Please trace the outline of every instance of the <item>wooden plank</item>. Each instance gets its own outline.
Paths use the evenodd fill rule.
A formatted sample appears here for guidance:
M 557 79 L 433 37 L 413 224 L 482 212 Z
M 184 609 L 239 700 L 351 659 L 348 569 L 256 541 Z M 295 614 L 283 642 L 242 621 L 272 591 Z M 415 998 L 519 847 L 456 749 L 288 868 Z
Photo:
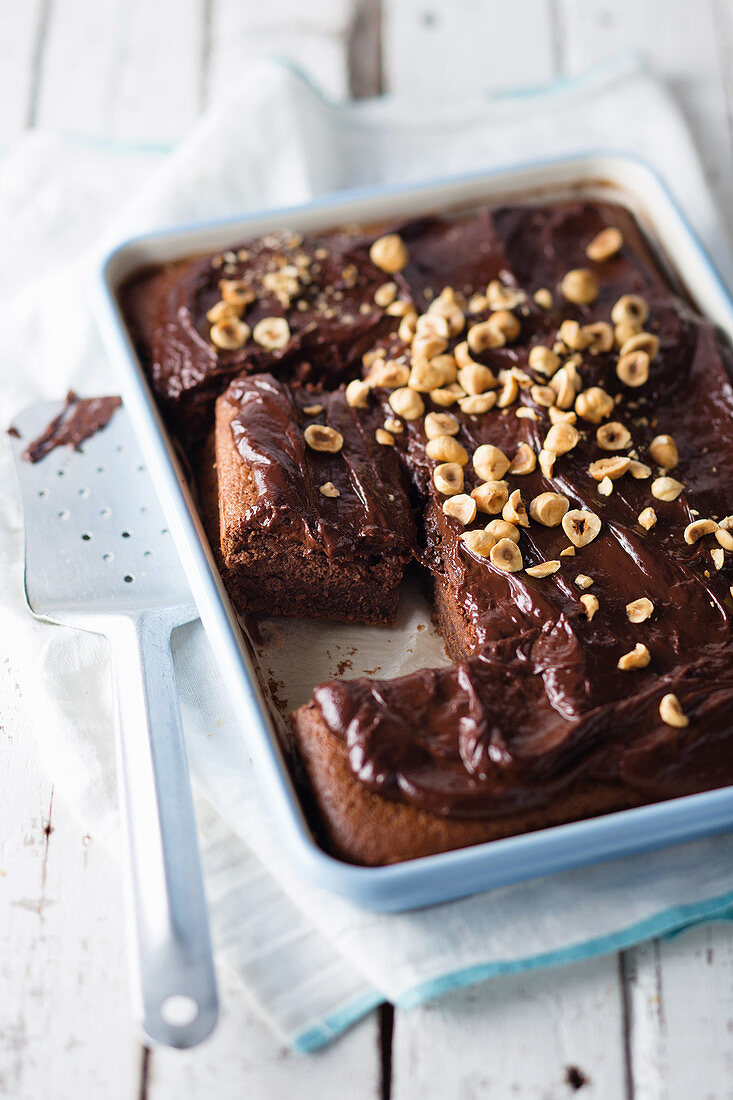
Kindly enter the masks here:
M 296 1095 L 304 1100 L 374 1100 L 381 1095 L 381 1078 L 378 1013 L 373 1013 L 323 1051 L 308 1056 L 291 1053 L 278 1044 L 269 1028 L 254 1013 L 243 996 L 241 983 L 228 970 L 219 973 L 222 1014 L 217 1030 L 204 1045 L 192 1051 L 173 1051 L 160 1048 L 151 1053 L 149 1068 L 147 1100 L 171 1100 L 175 1097 L 253 1097 L 271 1100 L 289 1100 Z
M 156 145 L 176 142 L 186 131 L 201 109 L 201 78 L 205 36 L 204 0 L 117 0 L 98 5 L 85 0 L 52 0 L 43 54 L 38 96 L 37 125 L 93 137 Z
M 731 94 L 731 73 L 726 74 L 720 57 L 730 56 L 731 46 L 731 17 L 726 5 L 713 6 L 713 0 L 698 0 L 693 5 L 681 0 L 639 0 L 633 3 L 611 5 L 604 0 L 560 0 L 561 28 L 558 38 L 561 46 L 563 63 L 569 72 L 581 71 L 618 50 L 635 49 L 644 55 L 652 71 L 666 80 L 688 119 L 714 192 L 732 231 L 733 213 L 730 182 L 733 177 L 733 147 L 730 134 L 730 100 L 726 95 L 726 79 Z
M 553 16 L 550 0 L 524 0 L 520 3 L 486 4 L 479 0 L 384 0 L 383 70 L 385 90 L 414 97 L 445 92 L 470 92 L 521 87 L 540 84 L 553 76 L 555 71 Z
M 0 6 L 0 145 L 6 144 L 23 131 L 33 118 L 39 57 L 43 39 L 44 0 L 28 0 L 22 3 L 7 3 Z
M 7 701 L 14 693 L 6 662 L 3 667 L 3 729 L 0 733 L 0 769 L 4 777 L 0 816 L 0 932 L 0 1094 L 11 1100 L 48 1096 L 56 1100 L 76 1100 L 80 1096 L 104 1096 L 114 1100 L 129 1100 L 137 1094 L 142 1050 L 130 1024 L 124 929 L 118 867 L 110 855 L 75 821 L 37 765 L 32 733 L 8 717 Z
M 326 0 L 310 5 L 295 4 L 290 0 L 271 0 L 265 5 L 243 3 L 239 0 L 214 0 L 211 17 L 210 43 L 207 86 L 210 100 L 224 93 L 255 58 L 278 56 L 297 66 L 328 96 L 341 99 L 348 94 L 347 43 L 351 30 L 354 10 L 352 0 Z
M 519 1100 L 570 1095 L 581 1086 L 583 1097 L 618 1098 L 624 1095 L 625 1068 L 621 1041 L 623 1008 L 618 966 L 615 956 L 557 969 L 494 979 L 475 988 L 450 995 L 434 1003 L 396 1016 L 393 1043 L 392 1100 L 445 1100 L 450 1097 L 512 1098 Z
M 701 1100 L 718 1100 L 733 1095 L 733 927 L 729 924 L 714 924 L 695 929 L 676 937 L 646 945 L 629 954 L 626 967 L 628 1011 L 630 1020 L 629 1055 L 635 1100 L 656 1100 L 663 1096 L 674 1100 L 691 1097 Z

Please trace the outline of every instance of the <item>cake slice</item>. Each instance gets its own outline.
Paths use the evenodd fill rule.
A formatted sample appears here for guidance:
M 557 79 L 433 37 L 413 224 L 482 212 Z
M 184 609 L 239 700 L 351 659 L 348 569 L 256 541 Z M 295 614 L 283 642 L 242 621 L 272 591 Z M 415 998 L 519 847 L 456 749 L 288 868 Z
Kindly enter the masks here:
M 378 442 L 375 434 L 384 420 L 378 409 L 354 409 L 347 403 L 344 389 L 324 393 L 284 383 L 267 374 L 238 377 L 217 401 L 215 443 L 219 512 L 219 548 L 230 594 L 237 609 L 252 613 L 388 624 L 394 621 L 402 576 L 414 547 L 414 524 L 402 470 L 395 450 Z

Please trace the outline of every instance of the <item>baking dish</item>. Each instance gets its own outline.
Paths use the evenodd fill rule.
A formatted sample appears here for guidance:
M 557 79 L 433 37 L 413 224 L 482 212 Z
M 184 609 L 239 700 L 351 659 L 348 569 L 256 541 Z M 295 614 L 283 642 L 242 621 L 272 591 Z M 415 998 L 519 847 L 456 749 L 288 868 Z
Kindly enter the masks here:
M 613 155 L 590 155 L 421 185 L 353 191 L 294 208 L 150 234 L 119 245 L 102 263 L 96 304 L 103 335 L 119 373 L 121 391 L 138 436 L 209 638 L 215 650 L 276 827 L 296 867 L 318 885 L 341 893 L 367 909 L 397 910 L 430 904 L 496 886 L 720 832 L 733 826 L 733 786 L 385 867 L 358 867 L 339 860 L 322 851 L 313 837 L 291 777 L 265 691 L 259 682 L 247 644 L 220 578 L 190 492 L 125 327 L 118 301 L 118 289 L 128 276 L 142 267 L 219 249 L 285 225 L 297 231 L 309 232 L 350 222 L 378 222 L 488 203 L 559 198 L 607 198 L 630 207 L 664 263 L 671 267 L 699 309 L 733 339 L 733 302 L 709 259 L 659 177 L 638 159 Z

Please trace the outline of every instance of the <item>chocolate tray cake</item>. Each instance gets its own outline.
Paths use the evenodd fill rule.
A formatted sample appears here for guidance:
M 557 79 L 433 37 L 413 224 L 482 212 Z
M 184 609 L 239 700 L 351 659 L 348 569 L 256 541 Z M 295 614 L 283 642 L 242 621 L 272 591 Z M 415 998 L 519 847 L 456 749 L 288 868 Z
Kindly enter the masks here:
M 733 783 L 733 644 L 730 627 L 733 550 L 733 360 L 730 348 L 660 267 L 628 210 L 610 203 L 562 203 L 502 207 L 376 227 L 346 227 L 306 240 L 293 233 L 273 234 L 223 253 L 138 274 L 123 295 L 129 323 L 165 416 L 196 470 L 211 536 L 234 605 L 249 612 L 388 622 L 393 617 L 404 567 L 413 558 L 433 585 L 435 617 L 454 665 L 389 681 L 360 678 L 321 684 L 291 718 L 298 757 L 315 800 L 314 826 L 324 846 L 339 857 L 369 866 L 399 861 Z

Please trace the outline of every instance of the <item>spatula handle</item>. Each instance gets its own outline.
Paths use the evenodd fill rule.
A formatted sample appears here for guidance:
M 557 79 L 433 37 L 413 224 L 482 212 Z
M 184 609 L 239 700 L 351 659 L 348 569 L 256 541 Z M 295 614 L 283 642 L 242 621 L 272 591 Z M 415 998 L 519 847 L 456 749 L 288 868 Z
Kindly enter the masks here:
M 118 768 L 122 808 L 127 827 L 133 919 L 138 966 L 135 978 L 142 1031 L 154 1042 L 177 1047 L 191 1047 L 204 1039 L 212 1031 L 218 1016 L 218 1002 L 195 819 L 170 646 L 171 623 L 158 614 L 118 620 L 108 633 L 112 654 L 117 713 Z

